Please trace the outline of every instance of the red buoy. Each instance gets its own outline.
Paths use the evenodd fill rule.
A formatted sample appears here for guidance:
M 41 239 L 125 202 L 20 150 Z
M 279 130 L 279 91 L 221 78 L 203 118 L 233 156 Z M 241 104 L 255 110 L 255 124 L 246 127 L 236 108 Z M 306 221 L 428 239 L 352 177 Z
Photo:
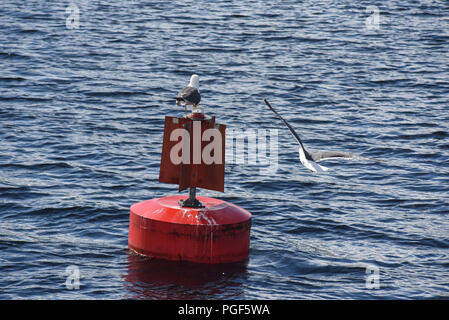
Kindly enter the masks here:
M 213 264 L 237 262 L 246 260 L 249 254 L 251 215 L 248 211 L 225 201 L 206 197 L 196 197 L 196 188 L 201 188 L 224 192 L 225 156 L 225 126 L 215 122 L 215 116 L 210 119 L 205 118 L 202 108 L 196 108 L 192 115 L 182 118 L 165 116 L 165 123 L 159 177 L 159 182 L 179 185 L 179 192 L 189 188 L 189 196 L 171 196 L 144 201 L 131 206 L 128 244 L 129 248 L 142 255 L 169 260 L 184 261 Z
M 172 260 L 214 264 L 235 262 L 244 260 L 248 257 L 250 241 L 251 213 L 237 206 L 219 199 L 198 196 L 197 200 L 205 207 L 197 208 L 181 206 L 180 202 L 187 200 L 185 196 L 168 196 L 149 200 L 132 205 L 130 211 L 129 237 L 128 242 L 129 247 L 138 253 L 152 257 Z

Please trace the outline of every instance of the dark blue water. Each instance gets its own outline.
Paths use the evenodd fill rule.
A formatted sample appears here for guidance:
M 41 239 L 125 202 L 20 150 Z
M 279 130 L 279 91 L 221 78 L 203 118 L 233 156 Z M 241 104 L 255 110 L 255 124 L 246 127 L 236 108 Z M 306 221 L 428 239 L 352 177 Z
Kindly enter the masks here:
M 33 1 L 3 0 L 0 9 L 0 299 L 156 299 L 388 299 L 449 298 L 449 6 L 447 1 L 215 1 L 73 1 L 80 9 L 79 29 L 66 27 L 68 1 Z M 127 251 L 129 208 L 133 203 L 177 193 L 177 186 L 158 183 L 159 166 L 164 115 L 183 116 L 183 108 L 175 106 L 173 97 L 194 72 L 200 76 L 200 87 L 206 112 L 231 128 L 279 129 L 279 167 L 276 173 L 262 174 L 249 165 L 228 165 L 224 194 L 200 190 L 200 194 L 224 199 L 253 212 L 250 256 L 247 265 L 206 268 L 193 265 L 181 266 L 148 260 Z M 326 161 L 330 171 L 323 175 L 310 174 L 299 162 L 296 142 L 263 103 L 265 97 L 290 121 L 310 149 L 344 150 L 384 161 Z M 75 265 L 80 271 L 80 289 L 66 288 L 66 267 Z M 377 269 L 379 289 L 369 289 L 366 271 Z M 366 22 L 374 13 L 366 9 L 373 4 L 379 8 L 379 25 Z

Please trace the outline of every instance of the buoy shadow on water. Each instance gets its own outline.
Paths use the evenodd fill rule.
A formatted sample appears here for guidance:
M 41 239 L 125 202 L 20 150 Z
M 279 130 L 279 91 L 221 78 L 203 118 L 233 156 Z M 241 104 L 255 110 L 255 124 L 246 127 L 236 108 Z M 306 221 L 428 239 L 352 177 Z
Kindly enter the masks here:
M 248 260 L 238 262 L 212 265 L 185 261 L 171 261 L 163 259 L 152 258 L 141 255 L 131 250 L 128 250 L 128 260 L 127 273 L 125 277 L 126 285 L 125 285 L 130 293 L 126 298 L 135 299 L 189 300 L 213 298 L 212 299 L 222 298 L 239 297 L 243 297 L 243 290 L 242 285 L 247 274 L 247 270 Z

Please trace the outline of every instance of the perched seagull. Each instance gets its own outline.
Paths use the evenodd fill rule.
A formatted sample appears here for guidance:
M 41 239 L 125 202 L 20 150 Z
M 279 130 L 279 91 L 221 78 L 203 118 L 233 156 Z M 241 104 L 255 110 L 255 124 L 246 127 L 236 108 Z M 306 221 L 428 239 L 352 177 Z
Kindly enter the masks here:
M 278 114 L 269 103 L 265 98 L 264 101 L 271 110 L 282 120 L 299 143 L 299 157 L 302 164 L 308 169 L 313 172 L 324 172 L 328 170 L 328 168 L 324 166 L 318 164 L 317 161 L 329 159 L 334 158 L 338 158 L 351 159 L 360 156 L 350 153 L 346 152 L 330 151 L 324 151 L 308 152 L 305 148 L 300 138 L 289 123 Z
M 179 92 L 175 99 L 176 99 L 176 104 L 181 106 L 183 102 L 184 104 L 186 113 L 187 115 L 187 105 L 191 105 L 194 107 L 198 107 L 196 106 L 200 103 L 201 97 L 199 91 L 199 79 L 198 75 L 195 74 L 191 76 L 189 84 Z

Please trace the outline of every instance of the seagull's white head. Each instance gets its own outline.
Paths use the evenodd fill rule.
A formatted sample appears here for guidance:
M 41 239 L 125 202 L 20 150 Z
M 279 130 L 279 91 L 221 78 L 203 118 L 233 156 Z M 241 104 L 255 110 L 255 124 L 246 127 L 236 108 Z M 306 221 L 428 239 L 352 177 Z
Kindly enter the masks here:
M 199 88 L 199 79 L 198 75 L 194 74 L 193 76 L 192 74 L 190 81 L 189 86 L 193 87 L 197 89 Z

